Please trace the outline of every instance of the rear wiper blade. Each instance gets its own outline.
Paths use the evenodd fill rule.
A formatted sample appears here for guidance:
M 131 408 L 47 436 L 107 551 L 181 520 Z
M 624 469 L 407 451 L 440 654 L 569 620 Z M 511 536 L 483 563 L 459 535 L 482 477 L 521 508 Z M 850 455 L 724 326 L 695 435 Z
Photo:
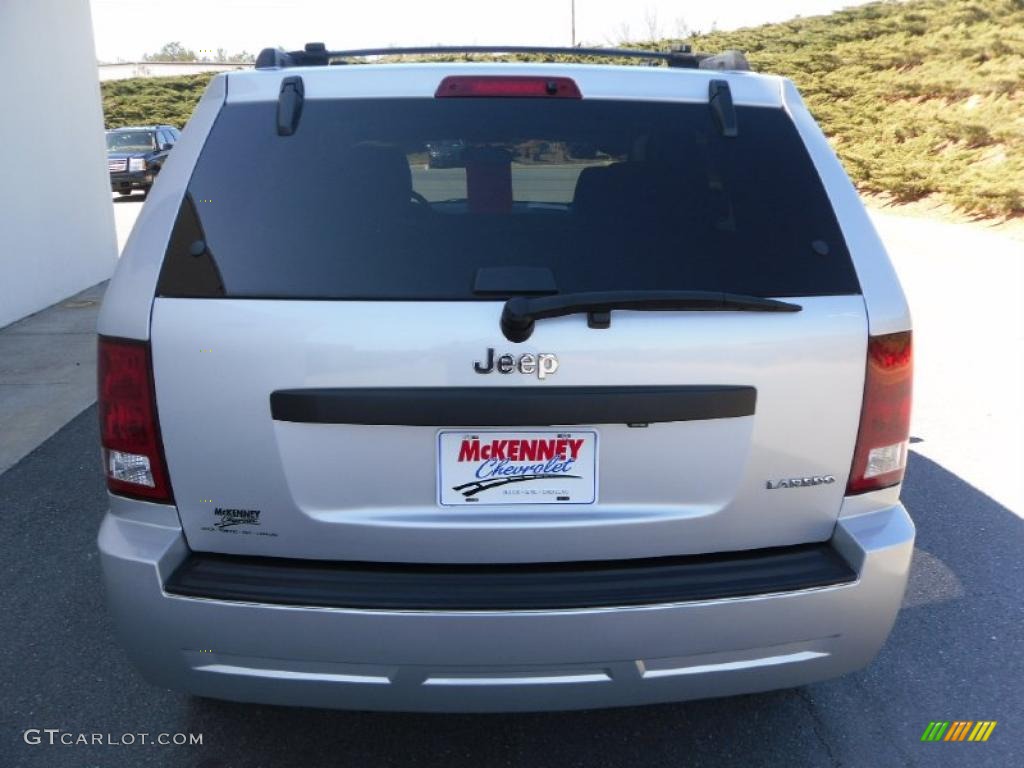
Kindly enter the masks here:
M 516 296 L 506 301 L 501 316 L 501 330 L 511 342 L 523 342 L 531 336 L 536 320 L 587 312 L 590 316 L 590 327 L 607 327 L 610 320 L 607 314 L 616 309 L 644 311 L 746 311 L 769 312 L 799 312 L 803 307 L 792 303 L 749 295 L 710 291 L 657 291 L 638 290 L 630 291 L 589 292 L 537 297 Z

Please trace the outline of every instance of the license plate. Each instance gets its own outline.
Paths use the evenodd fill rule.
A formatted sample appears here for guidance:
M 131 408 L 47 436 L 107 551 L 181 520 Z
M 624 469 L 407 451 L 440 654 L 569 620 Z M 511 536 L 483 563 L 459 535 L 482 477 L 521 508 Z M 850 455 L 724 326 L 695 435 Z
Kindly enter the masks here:
M 530 504 L 593 504 L 596 500 L 597 456 L 597 433 L 593 431 L 506 431 L 443 431 L 438 434 L 438 502 L 443 506 Z

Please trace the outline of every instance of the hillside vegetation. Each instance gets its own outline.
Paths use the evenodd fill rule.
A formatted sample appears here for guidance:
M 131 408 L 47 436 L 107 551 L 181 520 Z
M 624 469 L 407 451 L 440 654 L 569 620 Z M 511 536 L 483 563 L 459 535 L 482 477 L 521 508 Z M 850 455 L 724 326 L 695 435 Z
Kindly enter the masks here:
M 160 123 L 183 127 L 189 118 L 195 106 L 213 75 L 207 73 L 194 75 L 171 77 L 141 78 L 108 81 L 101 83 L 104 115 L 107 128 Z
M 931 197 L 975 216 L 1004 218 L 1024 215 L 1024 0 L 913 0 L 873 3 L 827 15 L 733 31 L 694 35 L 689 39 L 627 44 L 631 47 L 665 48 L 687 42 L 697 51 L 718 51 L 733 48 L 745 51 L 755 70 L 792 77 L 861 192 L 885 195 L 900 203 Z M 108 126 L 160 121 L 183 125 L 210 76 L 199 75 L 190 77 L 119 81 L 102 84 Z
M 915 0 L 904 3 L 877 3 L 818 17 L 700 37 L 693 41 L 694 50 L 745 49 L 755 70 L 780 73 L 793 79 L 861 191 L 889 194 L 901 203 L 936 193 L 961 210 L 988 216 L 1024 215 L 1024 0 Z

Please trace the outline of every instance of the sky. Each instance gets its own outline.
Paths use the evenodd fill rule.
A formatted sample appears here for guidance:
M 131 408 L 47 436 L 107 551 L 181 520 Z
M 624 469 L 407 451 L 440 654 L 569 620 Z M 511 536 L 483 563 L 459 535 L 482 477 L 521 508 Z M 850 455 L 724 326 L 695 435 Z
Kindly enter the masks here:
M 90 0 L 97 56 L 100 61 L 139 60 L 143 54 L 158 51 L 166 42 L 177 41 L 196 52 L 217 51 L 257 53 L 260 49 L 279 45 L 289 50 L 298 49 L 307 41 L 323 41 L 332 49 L 402 45 L 475 44 L 565 45 L 571 44 L 571 0 L 362 0 L 348 3 L 332 0 Z M 658 38 L 685 36 L 687 30 L 729 29 L 825 13 L 865 1 L 853 0 L 576 0 L 576 40 L 585 44 L 606 45 L 631 40 Z

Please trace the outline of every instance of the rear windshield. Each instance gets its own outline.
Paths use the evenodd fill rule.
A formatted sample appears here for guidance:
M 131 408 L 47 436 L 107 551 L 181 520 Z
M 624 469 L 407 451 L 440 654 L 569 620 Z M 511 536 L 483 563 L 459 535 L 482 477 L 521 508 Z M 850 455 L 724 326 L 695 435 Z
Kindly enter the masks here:
M 331 299 L 467 300 L 531 290 L 565 292 L 668 289 L 720 290 L 764 296 L 858 294 L 856 276 L 828 198 L 789 117 L 780 109 L 737 107 L 739 136 L 724 138 L 708 105 L 635 101 L 471 98 L 307 100 L 294 135 L 277 135 L 276 102 L 227 105 L 220 113 L 195 168 L 169 246 L 160 283 L 161 295 Z

